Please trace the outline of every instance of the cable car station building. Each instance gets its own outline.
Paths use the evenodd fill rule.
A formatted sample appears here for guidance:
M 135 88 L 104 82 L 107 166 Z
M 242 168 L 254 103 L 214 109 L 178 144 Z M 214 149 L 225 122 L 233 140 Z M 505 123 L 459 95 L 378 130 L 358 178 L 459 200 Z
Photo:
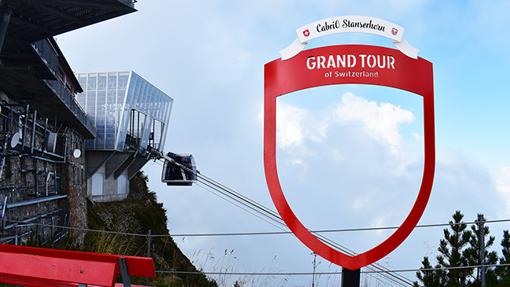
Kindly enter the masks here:
M 126 199 L 129 189 L 129 181 L 145 164 L 151 157 L 151 150 L 163 151 L 172 105 L 173 99 L 137 74 L 132 72 L 77 73 L 78 80 L 84 91 L 75 97 L 95 127 L 96 137 L 85 141 L 86 156 L 87 190 L 88 196 L 95 201 L 113 201 Z
M 83 0 L 56 0 L 34 1 L 4 0 L 0 2 L 0 243 L 24 243 L 31 238 L 43 243 L 54 243 L 65 237 L 66 229 L 38 227 L 33 224 L 47 224 L 87 228 L 85 144 L 96 137 L 96 127 L 74 97 L 83 90 L 53 36 L 57 35 L 136 11 L 133 0 L 103 0 L 99 1 Z M 78 232 L 72 234 L 76 244 L 83 242 L 84 233 Z

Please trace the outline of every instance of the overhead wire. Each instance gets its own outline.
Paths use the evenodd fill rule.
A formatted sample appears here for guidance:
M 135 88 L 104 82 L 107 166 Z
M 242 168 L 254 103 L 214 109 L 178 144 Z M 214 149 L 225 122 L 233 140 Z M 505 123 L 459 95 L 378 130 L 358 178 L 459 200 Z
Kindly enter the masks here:
M 393 273 L 419 272 L 423 271 L 452 270 L 466 269 L 485 268 L 510 267 L 510 264 L 487 264 L 485 265 L 472 265 L 458 266 L 426 268 L 393 269 L 383 270 L 362 270 L 359 272 L 366 274 L 372 274 L 392 272 Z M 205 274 L 215 274 L 238 275 L 312 275 L 312 272 L 213 272 L 201 271 L 193 272 L 173 270 L 157 270 L 158 273 L 174 273 Z M 104 230 L 77 228 L 50 224 L 34 223 L 28 223 L 19 226 L 41 225 L 58 228 L 71 229 L 75 229 L 85 231 L 97 232 L 120 235 L 133 236 L 138 236 L 145 237 L 153 235 L 135 233 L 119 232 Z M 315 272 L 316 275 L 328 275 L 341 274 L 341 271 L 334 271 L 330 272 Z
M 276 212 L 253 200 L 241 194 L 219 182 L 200 173 L 197 173 L 197 186 L 241 209 L 281 230 L 282 231 L 252 232 L 209 233 L 175 233 L 171 235 L 167 234 L 143 234 L 135 233 L 72 227 L 49 224 L 37 223 L 28 223 L 19 222 L 20 225 L 35 225 L 48 226 L 65 229 L 124 235 L 128 236 L 151 237 L 185 237 L 218 236 L 245 236 L 268 235 L 278 235 L 291 234 L 282 218 Z M 344 252 L 350 255 L 356 254 L 353 251 L 339 244 L 320 234 L 321 233 L 350 232 L 362 231 L 391 230 L 399 228 L 399 226 L 384 226 L 380 227 L 349 228 L 335 229 L 309 230 L 315 234 L 318 238 L 327 244 Z M 372 274 L 390 275 L 391 278 L 384 278 L 402 286 L 412 285 L 412 281 L 405 277 L 397 274 L 391 270 L 377 263 L 363 269 L 362 273 Z M 417 228 L 438 227 L 450 226 L 464 224 L 475 224 L 476 221 L 455 223 L 455 222 L 416 225 Z M 510 222 L 510 219 L 497 219 L 495 220 L 486 220 L 487 224 Z M 174 162 L 177 166 L 191 171 L 185 166 Z M 10 221 L 15 224 L 18 222 Z
M 229 199 L 229 198 L 215 192 L 210 189 L 205 185 L 199 182 L 198 187 L 199 187 L 222 199 L 228 202 L 258 218 L 279 229 L 284 230 L 280 232 L 287 232 L 279 226 L 265 218 L 253 212 Z
M 200 174 L 197 174 L 199 178 L 198 182 L 204 183 L 200 178 L 206 178 L 205 182 L 209 184 L 209 187 L 213 188 L 216 190 L 220 189 L 229 194 L 225 196 L 233 196 L 233 200 L 240 199 L 241 203 L 260 213 L 259 209 L 265 210 L 262 214 L 275 221 L 281 225 L 287 230 L 287 226 L 278 214 L 266 207 L 254 201 L 219 183 L 207 177 Z M 380 276 L 387 277 L 397 277 L 395 278 L 386 278 L 386 279 L 398 284 L 401 286 L 411 286 L 413 282 L 403 276 L 393 275 L 389 275 L 385 274 Z M 352 256 L 355 253 L 353 251 L 348 249 L 321 235 L 316 236 L 324 242 Z M 375 268 L 385 269 L 381 266 L 373 264 Z M 368 269 L 373 267 L 367 266 Z M 406 285 L 402 285 L 403 281 Z
M 289 235 L 294 234 L 290 231 L 261 231 L 259 232 L 233 232 L 211 233 L 176 233 L 172 234 L 172 237 L 186 237 L 229 236 L 253 236 L 276 235 Z M 327 233 L 356 232 L 367 231 L 375 231 L 394 230 L 400 227 L 398 226 L 381 226 L 379 227 L 372 227 L 352 228 L 330 229 L 326 229 L 310 230 L 310 232 L 314 234 Z M 440 223 L 426 224 L 416 225 L 415 229 L 416 228 L 420 228 L 443 227 L 459 225 L 465 224 L 468 225 L 476 224 L 478 222 L 472 221 L 468 222 L 461 222 L 457 223 L 453 222 L 447 223 Z M 486 219 L 485 224 L 503 223 L 510 222 L 510 217 L 509 219 L 487 220 Z
M 338 275 L 342 274 L 342 271 L 308 272 L 225 272 L 203 271 L 187 271 L 165 270 L 156 270 L 156 273 L 192 274 L 220 275 L 255 276 L 309 276 L 314 274 L 317 275 Z M 457 270 L 468 269 L 487 268 L 510 267 L 510 264 L 486 264 L 484 265 L 476 265 L 456 266 L 433 268 L 420 268 L 398 269 L 392 269 L 387 271 L 377 270 L 361 270 L 360 273 L 367 274 L 375 274 L 389 272 L 398 273 L 421 272 L 429 272 L 438 271 Z
M 220 183 L 213 179 L 206 176 L 199 172 L 196 172 L 198 182 L 204 183 L 208 183 L 210 187 L 228 196 L 242 204 L 249 206 L 252 209 L 273 219 L 287 230 L 287 226 L 281 217 L 274 211 L 239 193 L 223 184 Z M 355 252 L 339 244 L 320 234 L 316 234 L 317 238 L 327 244 L 349 255 L 354 255 Z M 412 286 L 413 282 L 403 276 L 396 274 L 386 274 L 394 278 L 385 278 L 402 286 Z M 183 165 L 174 161 L 169 162 L 189 172 L 194 172 L 194 171 Z M 365 268 L 387 269 L 384 267 L 377 263 L 372 264 Z M 407 285 L 402 285 L 403 283 Z
M 263 231 L 259 232 L 229 232 L 207 233 L 183 233 L 161 234 L 151 234 L 150 237 L 201 237 L 242 236 L 287 235 L 292 235 L 292 231 Z M 30 226 L 37 225 L 65 229 L 91 232 L 106 233 L 118 235 L 135 236 L 145 237 L 149 235 L 141 233 L 122 232 L 118 231 L 83 228 L 60 225 L 40 223 L 6 220 L 7 223 L 12 224 L 17 224 L 18 227 L 25 226 Z M 341 232 L 373 230 L 373 231 L 390 229 L 387 227 L 381 227 L 379 228 L 364 228 L 342 229 L 309 230 L 312 233 L 332 233 Z M 425 227 L 437 227 L 464 224 L 468 225 L 477 223 L 475 222 L 463 222 L 459 223 L 454 223 L 417 225 L 416 228 Z M 501 219 L 503 220 L 487 221 L 486 224 L 510 222 L 510 219 Z M 280 227 L 274 226 L 277 228 L 281 229 Z
M 23 226 L 39 225 L 65 229 L 131 236 L 148 237 L 189 237 L 222 236 L 246 236 L 269 235 L 277 235 L 292 234 L 281 217 L 274 211 L 215 180 L 197 172 L 197 182 L 199 187 L 241 209 L 281 230 L 282 231 L 250 232 L 199 233 L 151 234 L 144 234 L 136 233 L 73 227 L 39 223 L 29 223 L 10 221 L 9 222 Z M 490 267 L 508 267 L 510 264 L 501 264 L 445 267 L 438 268 L 402 269 L 389 269 L 377 263 L 365 267 L 361 272 L 368 275 L 373 274 L 378 274 L 385 277 L 384 279 L 403 286 L 412 286 L 413 282 L 409 279 L 397 273 L 425 271 L 444 270 Z M 379 227 L 347 228 L 335 229 L 309 230 L 318 238 L 327 244 L 340 250 L 350 255 L 355 255 L 353 251 L 320 234 L 323 233 L 348 232 L 366 231 L 387 230 L 393 230 L 399 228 L 399 226 L 383 226 Z M 211 272 L 195 272 L 197 273 L 213 275 L 216 274 L 229 275 L 310 275 L 313 273 L 302 272 Z M 476 221 L 464 222 L 450 222 L 446 223 L 438 223 L 417 225 L 416 228 L 442 227 L 448 226 L 476 224 Z M 193 272 L 169 270 L 158 270 L 159 273 L 168 273 L 193 274 Z M 487 220 L 485 223 L 489 224 L 510 222 L 510 219 L 498 219 L 494 220 Z M 339 272 L 315 272 L 316 275 L 328 275 L 341 274 L 340 270 Z M 186 166 L 173 162 L 174 164 L 191 172 Z

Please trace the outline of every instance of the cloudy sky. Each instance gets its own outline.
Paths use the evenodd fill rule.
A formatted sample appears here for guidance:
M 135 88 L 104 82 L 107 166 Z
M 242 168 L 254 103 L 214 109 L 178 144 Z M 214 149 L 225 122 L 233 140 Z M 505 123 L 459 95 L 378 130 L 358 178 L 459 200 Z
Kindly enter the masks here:
M 78 72 L 133 70 L 175 99 L 166 147 L 167 151 L 192 153 L 201 172 L 274 209 L 265 182 L 262 156 L 263 64 L 278 57 L 278 52 L 294 40 L 296 28 L 318 19 L 343 15 L 362 15 L 380 17 L 405 27 L 407 40 L 421 50 L 420 55 L 434 63 L 437 149 L 436 175 L 432 196 L 420 223 L 447 222 L 455 210 L 463 210 L 468 220 L 474 220 L 478 212 L 490 219 L 510 217 L 510 135 L 508 131 L 510 99 L 508 90 L 510 37 L 508 33 L 510 1 L 495 1 L 488 5 L 483 1 L 297 1 L 176 1 L 152 0 L 136 3 L 139 12 L 59 36 L 57 40 L 74 70 Z M 346 85 L 317 88 L 287 95 L 278 99 L 278 169 L 285 194 L 300 219 L 311 229 L 318 229 L 397 225 L 406 217 L 417 194 L 423 169 L 423 138 L 421 97 L 389 88 Z M 260 272 L 265 271 L 311 272 L 313 255 L 291 235 L 253 237 L 175 238 L 176 242 L 197 266 L 208 271 Z M 226 202 L 198 186 L 183 188 L 169 188 L 159 182 L 161 166 L 151 162 L 144 169 L 150 180 L 150 188 L 155 191 L 167 210 L 170 230 L 175 233 L 274 231 L 275 227 Z M 399 248 L 379 262 L 389 268 L 402 269 L 419 267 L 423 255 L 434 256 L 441 233 L 439 228 L 416 229 Z M 389 236 L 388 232 L 361 232 L 355 233 L 327 234 L 334 240 L 359 252 L 369 249 Z M 227 285 L 240 278 L 254 286 L 310 286 L 311 277 L 254 277 L 220 276 L 215 278 Z M 392 46 L 391 41 L 371 35 L 346 34 L 329 36 L 311 43 L 310 47 L 343 43 L 362 43 Z M 320 276 L 318 286 L 338 286 L 339 276 Z M 336 271 L 340 269 L 319 258 L 317 271 Z M 505 225 L 490 225 L 499 242 Z M 377 286 L 377 278 L 367 277 L 371 286 Z M 403 274 L 413 280 L 415 274 Z

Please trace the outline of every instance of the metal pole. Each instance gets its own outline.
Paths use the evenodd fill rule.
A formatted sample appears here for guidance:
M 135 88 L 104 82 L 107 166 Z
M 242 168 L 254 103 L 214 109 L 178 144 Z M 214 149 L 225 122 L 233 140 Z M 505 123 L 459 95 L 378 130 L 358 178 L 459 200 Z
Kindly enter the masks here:
M 31 141 L 30 154 L 32 154 L 34 153 L 35 141 L 36 130 L 37 118 L 37 110 L 34 110 L 33 117 L 32 128 L 31 133 L 32 131 Z
M 344 268 L 342 268 L 342 274 L 341 287 L 360 287 L 360 269 L 355 270 L 351 270 Z
M 22 136 L 22 149 L 24 152 L 26 145 L 27 144 L 29 144 L 24 140 L 28 138 L 27 136 L 28 130 L 28 116 L 30 108 L 30 105 L 27 104 L 24 117 L 24 122 Z
M 147 257 L 151 257 L 151 251 L 152 239 L 152 235 L 150 234 L 152 234 L 151 230 L 148 230 L 147 237 Z
M 152 251 L 151 249 L 152 245 L 152 234 L 151 230 L 148 230 L 147 237 L 147 257 L 151 257 Z M 145 280 L 145 284 L 148 285 L 149 285 L 149 280 L 147 277 Z
M 55 239 L 54 234 L 55 236 L 54 223 L 54 219 L 53 215 L 50 217 L 51 223 L 50 239 L 53 244 L 54 241 L 54 237 Z
M 39 234 L 39 227 L 40 219 L 39 222 L 38 221 L 35 225 L 35 236 L 36 246 L 39 246 L 40 241 Z
M 314 257 L 313 262 L 313 266 L 312 281 L 312 287 L 315 287 L 315 280 L 316 264 L 316 258 L 317 256 L 314 252 L 313 254 Z
M 126 260 L 124 257 L 120 257 L 119 260 L 119 267 L 122 280 L 123 284 L 124 287 L 132 287 L 128 271 Z
M 18 245 L 19 241 L 18 236 L 18 227 L 16 224 L 15 229 L 15 234 L 14 241 L 14 245 Z
M 479 242 L 480 246 L 479 251 L 479 257 L 480 265 L 482 265 L 479 269 L 479 274 L 481 283 L 481 287 L 486 287 L 486 269 L 483 265 L 485 265 L 485 220 L 483 215 L 479 214 L 478 216 L 477 223 L 479 231 Z

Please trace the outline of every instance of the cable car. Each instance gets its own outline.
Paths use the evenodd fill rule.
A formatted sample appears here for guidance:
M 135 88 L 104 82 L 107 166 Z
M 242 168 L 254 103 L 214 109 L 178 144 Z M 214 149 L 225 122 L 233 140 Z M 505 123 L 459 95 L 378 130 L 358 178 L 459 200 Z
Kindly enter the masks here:
M 193 182 L 197 180 L 197 171 L 193 155 L 187 154 L 176 154 L 170 152 L 166 155 L 162 173 L 162 182 L 166 183 L 169 186 L 191 186 Z

